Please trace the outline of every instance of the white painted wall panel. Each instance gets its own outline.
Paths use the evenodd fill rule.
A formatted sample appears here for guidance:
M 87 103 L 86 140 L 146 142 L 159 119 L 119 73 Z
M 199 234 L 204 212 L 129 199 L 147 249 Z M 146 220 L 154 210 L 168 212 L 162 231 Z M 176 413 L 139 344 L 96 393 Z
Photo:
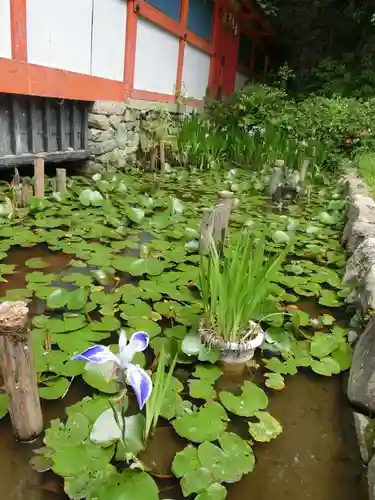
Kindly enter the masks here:
M 50 33 L 50 10 L 49 5 L 54 0 L 27 0 L 26 5 L 27 43 L 28 62 L 45 66 L 50 66 L 51 58 Z
M 27 27 L 28 49 L 28 62 L 36 64 L 90 75 L 91 51 L 91 29 L 93 0 L 63 0 L 27 0 Z
M 92 52 L 92 75 L 119 81 L 123 81 L 124 71 L 125 43 L 126 27 L 127 2 L 124 0 L 94 0 L 93 29 Z
M 136 52 L 135 65 L 134 88 L 138 90 L 144 90 L 168 94 L 174 94 L 175 90 L 177 70 L 179 42 L 178 38 L 155 25 L 143 19 L 139 19 L 137 29 Z
M 203 99 L 205 96 L 208 83 L 210 64 L 210 56 L 193 46 L 186 44 L 185 48 L 182 79 L 184 92 L 186 98 Z
M 91 35 L 92 13 L 93 5 L 91 0 L 49 0 L 50 16 L 50 21 L 51 67 L 86 74 L 90 74 L 91 58 Z
M 235 91 L 239 91 L 240 90 L 245 86 L 249 79 L 249 77 L 239 72 L 236 73 L 235 87 Z
M 11 35 L 10 12 L 10 0 L 0 0 L 0 57 L 7 58 L 11 58 Z

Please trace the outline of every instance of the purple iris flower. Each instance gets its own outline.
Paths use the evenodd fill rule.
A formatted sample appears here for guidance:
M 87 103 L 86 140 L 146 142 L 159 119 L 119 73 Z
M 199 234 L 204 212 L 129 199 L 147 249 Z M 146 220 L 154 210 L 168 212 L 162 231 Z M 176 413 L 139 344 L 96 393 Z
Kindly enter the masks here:
M 122 330 L 119 337 L 119 354 L 117 355 L 111 352 L 109 348 L 105 346 L 97 345 L 90 347 L 80 354 L 73 357 L 73 360 L 88 362 L 88 370 L 93 365 L 106 365 L 106 372 L 114 373 L 114 368 L 122 370 L 125 376 L 126 383 L 132 387 L 135 393 L 140 408 L 141 410 L 152 393 L 152 382 L 148 373 L 139 366 L 131 363 L 132 359 L 137 352 L 141 352 L 145 350 L 149 343 L 149 338 L 146 332 L 140 331 L 133 334 L 128 343 L 126 333 Z M 99 372 L 101 371 L 99 366 Z

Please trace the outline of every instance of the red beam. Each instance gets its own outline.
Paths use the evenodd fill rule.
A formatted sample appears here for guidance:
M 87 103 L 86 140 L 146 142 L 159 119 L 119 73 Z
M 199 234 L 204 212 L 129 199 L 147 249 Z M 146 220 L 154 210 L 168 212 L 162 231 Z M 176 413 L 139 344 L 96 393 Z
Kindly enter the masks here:
M 143 0 L 137 0 L 133 2 L 134 6 L 134 11 L 140 16 L 160 26 L 165 30 L 173 34 L 178 37 L 183 37 L 184 33 L 183 27 L 180 21 L 175 21 L 165 14 Z M 152 43 L 151 39 L 149 43 Z
M 127 7 L 126 39 L 125 44 L 125 56 L 124 71 L 125 93 L 126 99 L 130 94 L 134 85 L 135 59 L 136 49 L 137 23 L 137 16 L 135 12 L 134 0 L 129 0 Z
M 176 97 L 175 95 L 159 93 L 160 92 L 154 92 L 150 91 L 133 89 L 131 92 L 131 98 L 136 99 L 149 101 L 162 102 L 174 103 L 176 101 Z
M 176 95 L 180 97 L 182 86 L 183 64 L 184 60 L 185 48 L 185 37 L 180 37 L 179 46 L 178 60 L 176 82 Z M 181 9 L 180 22 L 181 26 L 184 30 L 186 29 L 188 14 L 188 0 L 182 0 Z
M 27 61 L 27 45 L 26 22 L 26 0 L 10 0 L 10 11 L 11 33 L 12 58 L 21 61 Z
M 124 83 L 62 70 L 45 67 L 11 59 L 0 58 L 0 92 L 42 96 L 91 101 L 100 100 L 105 100 L 124 101 L 125 91 L 125 87 Z

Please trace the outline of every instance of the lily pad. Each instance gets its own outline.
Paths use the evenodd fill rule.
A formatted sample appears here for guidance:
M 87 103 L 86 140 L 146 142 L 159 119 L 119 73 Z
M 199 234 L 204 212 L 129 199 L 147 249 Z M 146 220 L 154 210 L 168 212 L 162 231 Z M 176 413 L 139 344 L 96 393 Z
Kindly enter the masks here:
M 44 399 L 54 400 L 63 397 L 69 389 L 70 384 L 69 380 L 63 377 L 60 377 L 53 380 L 43 382 L 45 386 L 39 389 L 40 397 Z
M 50 265 L 41 258 L 35 257 L 37 258 L 31 258 L 26 261 L 25 264 L 28 267 L 36 269 L 41 268 L 47 267 Z
M 220 392 L 219 396 L 222 403 L 228 410 L 240 416 L 249 417 L 255 414 L 259 410 L 266 408 L 268 405 L 268 398 L 266 394 L 262 389 L 252 382 L 248 381 L 245 381 L 242 387 L 242 393 L 240 396 L 236 396 L 231 393 L 224 391 Z
M 265 380 L 265 385 L 270 388 L 276 390 L 281 390 L 285 388 L 285 385 L 284 378 L 281 374 L 277 373 L 265 373 L 266 381 Z
M 318 360 L 320 361 L 314 360 L 311 363 L 311 367 L 314 372 L 320 375 L 327 376 L 332 376 L 333 374 L 337 374 L 341 372 L 340 364 L 336 360 L 331 357 L 325 357 Z
M 251 435 L 256 441 L 263 442 L 268 442 L 277 437 L 282 431 L 282 427 L 280 423 L 271 415 L 267 412 L 257 412 L 253 415 L 259 419 L 258 423 L 249 422 L 249 431 Z
M 225 411 L 221 405 L 215 402 L 209 402 L 198 410 L 173 421 L 172 424 L 177 434 L 193 442 L 214 441 L 225 431 L 227 424 L 228 417 Z

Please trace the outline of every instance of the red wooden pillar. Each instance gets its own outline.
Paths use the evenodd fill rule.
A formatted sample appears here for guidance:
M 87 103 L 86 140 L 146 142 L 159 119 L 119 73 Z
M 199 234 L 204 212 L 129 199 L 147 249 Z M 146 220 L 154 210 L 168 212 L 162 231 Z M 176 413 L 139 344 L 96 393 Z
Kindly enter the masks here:
M 127 9 L 126 37 L 125 44 L 125 58 L 124 71 L 125 93 L 125 99 L 129 97 L 134 86 L 135 59 L 136 49 L 137 23 L 137 18 L 135 2 L 134 0 L 128 0 Z
M 12 58 L 21 61 L 27 61 L 27 44 L 26 21 L 26 0 L 10 0 L 11 35 L 12 53 Z

